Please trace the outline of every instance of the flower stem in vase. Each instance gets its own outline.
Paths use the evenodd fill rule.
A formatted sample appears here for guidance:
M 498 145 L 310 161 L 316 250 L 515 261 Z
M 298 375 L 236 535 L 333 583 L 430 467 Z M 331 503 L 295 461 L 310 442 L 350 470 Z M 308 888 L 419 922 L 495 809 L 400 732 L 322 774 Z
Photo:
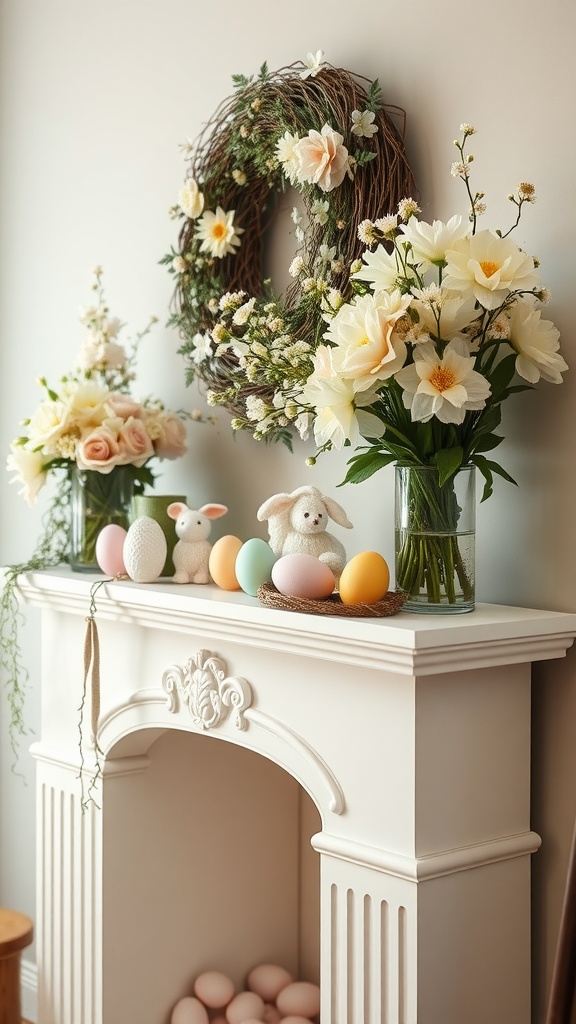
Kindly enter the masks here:
M 96 557 L 96 542 L 101 531 L 106 525 L 117 524 L 128 530 L 134 483 L 133 473 L 130 466 L 118 466 L 108 473 L 104 473 L 94 470 L 79 470 L 73 465 L 70 469 L 71 489 L 71 535 L 70 566 L 76 571 L 94 572 L 99 569 Z
M 475 597 L 474 564 L 475 516 L 474 466 L 465 466 L 441 486 L 436 466 L 396 466 L 396 586 L 407 595 L 405 609 L 426 612 L 461 612 L 473 610 Z

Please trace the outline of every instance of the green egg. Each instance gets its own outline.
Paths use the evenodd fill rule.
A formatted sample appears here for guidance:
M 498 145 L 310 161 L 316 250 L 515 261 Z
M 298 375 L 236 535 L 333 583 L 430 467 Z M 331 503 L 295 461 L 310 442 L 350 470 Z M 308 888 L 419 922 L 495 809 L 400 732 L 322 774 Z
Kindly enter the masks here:
M 244 543 L 238 553 L 235 563 L 235 574 L 242 591 L 256 598 L 258 589 L 262 584 L 271 580 L 272 568 L 277 559 L 269 544 L 260 538 L 251 538 Z

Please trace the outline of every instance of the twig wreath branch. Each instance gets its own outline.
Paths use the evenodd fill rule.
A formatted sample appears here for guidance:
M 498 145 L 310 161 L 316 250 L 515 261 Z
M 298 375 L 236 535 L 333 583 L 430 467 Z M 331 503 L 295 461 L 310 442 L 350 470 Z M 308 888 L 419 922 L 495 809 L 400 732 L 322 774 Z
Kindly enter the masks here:
M 280 384 L 285 397 L 292 381 L 302 380 L 302 365 L 308 363 L 325 330 L 324 313 L 351 293 L 350 271 L 365 247 L 358 230 L 364 221 L 378 221 L 416 190 L 404 147 L 405 111 L 384 104 L 380 84 L 323 62 L 320 53 L 271 73 L 264 63 L 257 76 L 233 75 L 234 93 L 221 104 L 196 141 L 183 146 L 189 158 L 186 180 L 172 214 L 183 219 L 177 246 L 161 260 L 176 278 L 172 323 L 178 328 L 182 341 L 180 351 L 187 363 L 187 384 L 198 378 L 206 391 L 209 404 L 224 406 L 233 416 L 233 429 L 250 429 L 255 437 L 290 442 L 298 410 L 273 405 Z M 284 295 L 276 295 L 265 273 L 266 235 L 276 215 L 280 197 L 291 187 L 300 195 L 305 215 L 293 210 L 294 231 L 299 250 L 289 269 L 294 279 Z M 275 352 L 273 373 L 254 359 L 260 345 Z M 249 365 L 243 355 L 251 347 Z

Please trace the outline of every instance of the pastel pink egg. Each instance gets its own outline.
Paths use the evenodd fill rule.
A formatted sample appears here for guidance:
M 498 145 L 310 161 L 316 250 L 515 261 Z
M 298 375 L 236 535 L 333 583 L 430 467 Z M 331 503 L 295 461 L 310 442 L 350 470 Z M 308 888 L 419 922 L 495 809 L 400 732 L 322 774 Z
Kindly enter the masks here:
M 199 975 L 194 982 L 194 993 L 206 1006 L 212 1009 L 219 1009 L 225 1007 L 230 1001 L 234 995 L 234 984 L 228 976 L 218 971 L 206 971 Z
M 226 1018 L 229 1024 L 244 1024 L 252 1018 L 262 1022 L 262 1016 L 264 1009 L 264 1001 L 260 996 L 253 992 L 244 991 L 236 995 L 231 1001 L 226 1009 Z
M 308 599 L 320 599 L 327 598 L 334 590 L 336 584 L 334 575 L 326 564 L 314 556 L 304 553 L 292 553 L 280 557 L 272 567 L 271 575 L 273 584 L 279 592 L 286 596 Z
M 209 1019 L 207 1010 L 199 1000 L 194 997 L 184 997 L 177 1003 L 173 1009 L 171 1017 L 171 1024 L 209 1024 Z
M 281 1024 L 310 1024 L 310 1018 L 297 1015 L 290 1015 L 290 1016 L 279 1018 Z
M 319 986 L 310 982 L 298 981 L 290 984 L 280 992 L 276 1002 L 278 1008 L 283 1016 L 302 1016 L 309 1019 L 320 1012 L 320 991 Z
M 95 550 L 96 560 L 102 572 L 109 576 L 115 576 L 126 572 L 123 555 L 123 548 L 127 533 L 126 529 L 117 524 L 107 524 L 100 532 L 97 538 Z
M 272 1004 L 269 1003 L 265 1004 L 262 1020 L 264 1024 L 279 1024 L 281 1017 L 280 1013 L 276 1007 Z
M 260 964 L 251 969 L 247 977 L 247 988 L 256 993 L 266 1002 L 271 1003 L 275 1002 L 279 992 L 294 980 L 293 976 L 282 966 L 274 964 Z

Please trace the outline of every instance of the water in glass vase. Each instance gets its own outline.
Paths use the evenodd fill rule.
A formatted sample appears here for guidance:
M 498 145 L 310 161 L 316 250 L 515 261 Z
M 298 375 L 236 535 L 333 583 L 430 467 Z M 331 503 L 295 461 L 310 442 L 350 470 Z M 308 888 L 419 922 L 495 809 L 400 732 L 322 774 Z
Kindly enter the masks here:
M 78 470 L 74 465 L 70 470 L 71 492 L 70 499 L 71 503 L 70 566 L 74 571 L 87 572 L 100 572 L 96 557 L 96 544 L 99 534 L 104 527 L 111 524 L 119 525 L 128 531 L 134 484 L 133 469 L 129 466 L 117 466 L 108 474 L 90 470 Z
M 395 551 L 396 587 L 406 594 L 405 610 L 430 613 L 457 613 L 473 611 L 475 604 L 475 468 L 467 465 L 441 486 L 435 467 L 413 466 L 397 466 L 395 501 Z

